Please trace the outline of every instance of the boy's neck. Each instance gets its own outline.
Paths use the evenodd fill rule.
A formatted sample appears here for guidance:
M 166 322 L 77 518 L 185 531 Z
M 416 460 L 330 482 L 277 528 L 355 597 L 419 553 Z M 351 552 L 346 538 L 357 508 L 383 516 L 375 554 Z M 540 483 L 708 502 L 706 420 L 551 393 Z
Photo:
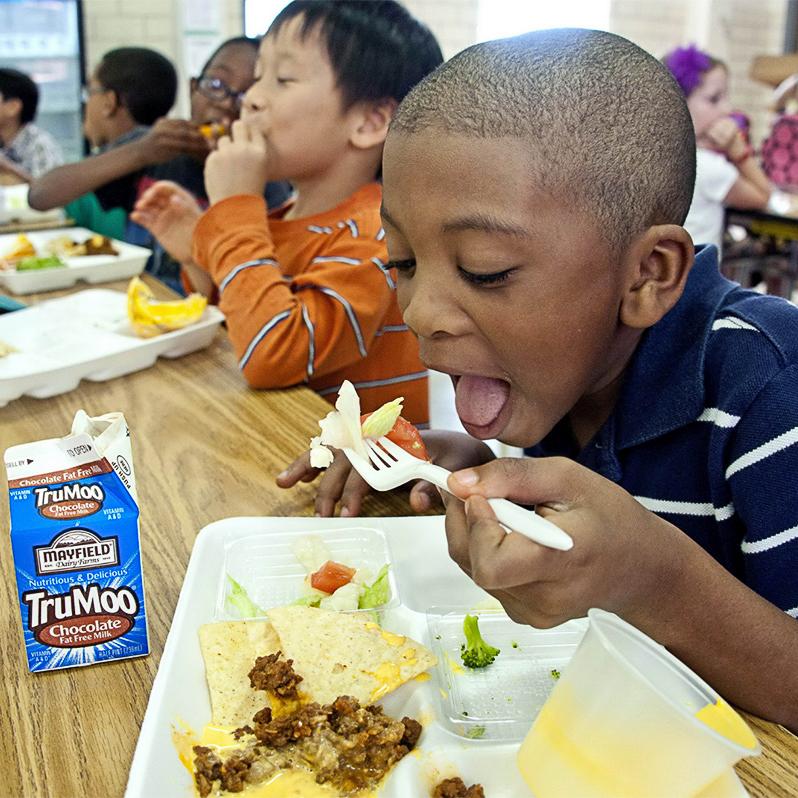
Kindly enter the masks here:
M 25 126 L 17 119 L 10 119 L 0 124 L 0 145 L 7 147 L 11 144 L 18 133 Z
M 603 381 L 596 389 L 580 398 L 568 414 L 571 429 L 580 450 L 590 442 L 613 412 L 620 394 L 625 373 L 641 336 L 641 331 L 624 328 L 619 335 Z
M 106 146 L 112 144 L 118 139 L 127 134 L 139 126 L 139 124 L 126 110 L 118 113 L 108 120 L 103 139 L 98 146 Z
M 339 160 L 326 171 L 307 179 L 291 181 L 298 198 L 282 218 L 286 220 L 300 219 L 317 215 L 337 207 L 365 185 L 374 182 L 379 162 L 372 157 L 364 158 L 362 152 L 349 157 L 345 157 Z
M 568 416 L 572 432 L 580 450 L 590 442 L 612 413 L 620 390 L 621 378 L 619 377 L 612 383 L 593 394 L 581 398 L 571 411 Z

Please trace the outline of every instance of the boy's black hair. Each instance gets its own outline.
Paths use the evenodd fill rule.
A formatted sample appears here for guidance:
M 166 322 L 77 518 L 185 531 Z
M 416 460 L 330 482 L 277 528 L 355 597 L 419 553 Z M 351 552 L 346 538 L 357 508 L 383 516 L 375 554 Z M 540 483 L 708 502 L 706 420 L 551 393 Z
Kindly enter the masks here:
M 244 36 L 237 36 L 224 41 L 210 55 L 200 71 L 199 77 L 203 76 L 211 64 L 220 52 L 231 46 L 249 46 L 257 53 L 261 39 Z
M 122 104 L 138 124 L 151 125 L 159 118 L 166 115 L 174 104 L 177 91 L 177 73 L 171 61 L 154 50 L 138 47 L 123 47 L 106 52 L 96 70 L 96 78 L 103 88 L 114 91 Z
M 327 52 L 342 95 L 344 111 L 357 103 L 390 99 L 401 101 L 416 83 L 442 63 L 443 57 L 437 41 L 431 31 L 394 0 L 335 0 L 294 0 L 279 13 L 267 31 L 266 36 L 276 34 L 289 20 L 302 16 L 301 35 L 303 39 L 318 29 Z
M 694 130 L 683 94 L 667 69 L 658 60 L 625 38 L 601 31 L 563 29 L 534 32 L 513 38 L 479 44 L 464 50 L 419 84 L 401 104 L 392 123 L 393 132 L 412 133 L 429 128 L 467 137 L 524 137 L 535 162 L 529 183 L 536 189 L 578 203 L 599 222 L 602 234 L 614 252 L 622 252 L 636 235 L 653 224 L 683 224 L 692 199 L 696 165 Z
M 17 70 L 8 68 L 0 68 L 0 92 L 4 100 L 19 99 L 21 103 L 20 123 L 25 124 L 32 122 L 36 114 L 39 97 L 39 90 L 34 81 L 26 74 Z

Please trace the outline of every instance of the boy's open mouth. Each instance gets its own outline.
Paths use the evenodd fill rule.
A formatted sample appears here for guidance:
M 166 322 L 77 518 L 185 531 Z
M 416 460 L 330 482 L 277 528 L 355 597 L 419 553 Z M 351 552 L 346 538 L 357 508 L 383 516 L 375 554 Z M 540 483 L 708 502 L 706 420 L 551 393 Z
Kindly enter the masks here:
M 491 377 L 472 375 L 453 376 L 456 410 L 463 425 L 469 433 L 478 438 L 487 438 L 496 436 L 503 427 L 506 420 L 504 411 L 509 407 L 510 385 L 504 380 Z

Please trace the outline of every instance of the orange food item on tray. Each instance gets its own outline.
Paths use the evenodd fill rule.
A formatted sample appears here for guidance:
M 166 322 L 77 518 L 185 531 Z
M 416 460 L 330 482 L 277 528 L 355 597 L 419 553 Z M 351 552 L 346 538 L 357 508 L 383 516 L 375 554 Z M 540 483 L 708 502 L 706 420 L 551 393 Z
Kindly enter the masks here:
M 348 584 L 352 580 L 357 570 L 333 561 L 327 561 L 315 572 L 310 577 L 310 584 L 312 588 L 331 594 L 344 585 Z

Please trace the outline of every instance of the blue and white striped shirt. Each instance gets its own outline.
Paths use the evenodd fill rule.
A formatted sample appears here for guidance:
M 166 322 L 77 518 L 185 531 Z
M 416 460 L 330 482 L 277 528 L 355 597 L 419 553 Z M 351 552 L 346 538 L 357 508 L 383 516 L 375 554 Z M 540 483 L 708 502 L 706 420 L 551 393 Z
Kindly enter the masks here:
M 645 333 L 628 368 L 617 405 L 609 419 L 585 449 L 573 451 L 573 440 L 563 421 L 528 454 L 540 456 L 566 455 L 619 484 L 649 509 L 679 527 L 749 587 L 791 615 L 798 618 L 798 308 L 787 301 L 746 290 L 719 275 L 715 246 L 700 249 L 680 301 L 661 321 Z

